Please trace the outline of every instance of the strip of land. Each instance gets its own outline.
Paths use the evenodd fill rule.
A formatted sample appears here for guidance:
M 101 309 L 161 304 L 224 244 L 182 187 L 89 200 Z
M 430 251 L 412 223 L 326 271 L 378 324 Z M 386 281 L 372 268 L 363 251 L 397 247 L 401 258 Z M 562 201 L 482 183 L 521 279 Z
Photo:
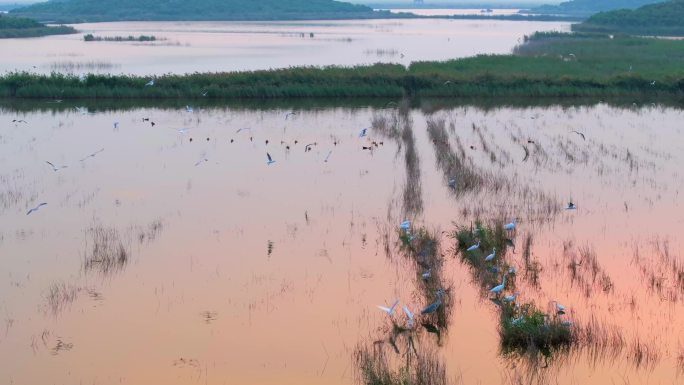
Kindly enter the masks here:
M 379 97 L 399 98 L 404 96 L 447 97 L 638 97 L 642 96 L 670 98 L 684 96 L 684 41 L 630 37 L 614 37 L 579 34 L 538 33 L 528 38 L 509 55 L 486 55 L 440 62 L 415 62 L 407 68 L 397 64 L 382 64 L 352 67 L 303 67 L 264 71 L 155 76 L 151 77 L 90 74 L 84 78 L 61 74 L 40 75 L 28 73 L 11 73 L 0 77 L 0 97 L 65 99 L 76 98 L 111 99 L 141 98 L 160 99 L 200 98 L 241 99 Z
M 25 18 L 0 15 L 0 39 L 5 38 L 14 38 L 37 37 L 50 35 L 71 34 L 78 32 L 73 28 L 68 26 L 48 26 L 30 19 Z

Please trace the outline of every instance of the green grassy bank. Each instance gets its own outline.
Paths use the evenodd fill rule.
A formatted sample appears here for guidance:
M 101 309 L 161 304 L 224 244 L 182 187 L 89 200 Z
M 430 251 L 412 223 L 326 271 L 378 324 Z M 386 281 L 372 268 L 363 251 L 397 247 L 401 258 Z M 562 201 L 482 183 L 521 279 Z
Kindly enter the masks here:
M 678 97 L 684 94 L 684 42 L 679 41 L 618 36 L 614 38 L 594 35 L 538 34 L 528 38 L 509 55 L 486 55 L 440 62 L 417 62 L 406 68 L 400 65 L 386 64 L 351 67 L 305 67 L 263 71 L 224 73 L 202 73 L 148 77 L 91 74 L 84 78 L 62 74 L 40 75 L 25 73 L 11 73 L 0 77 L 0 98 L 50 98 L 57 99 L 80 98 L 211 98 L 232 99 L 383 97 L 397 98 L 405 96 L 446 97 L 654 97 Z M 145 85 L 154 78 L 154 85 Z

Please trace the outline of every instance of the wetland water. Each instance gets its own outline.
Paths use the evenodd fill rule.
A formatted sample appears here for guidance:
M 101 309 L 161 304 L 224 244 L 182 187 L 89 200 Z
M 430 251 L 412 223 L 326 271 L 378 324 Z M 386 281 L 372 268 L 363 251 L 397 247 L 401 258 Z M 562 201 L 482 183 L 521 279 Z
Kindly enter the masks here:
M 416 313 L 433 300 L 421 293 L 420 271 L 401 254 L 398 226 L 405 218 L 437 235 L 441 283 L 448 292 L 448 325 L 439 334 L 419 324 L 412 337 L 418 355 L 430 355 L 444 363 L 447 384 L 678 384 L 684 382 L 684 264 L 681 234 L 684 224 L 682 205 L 684 137 L 681 109 L 655 106 L 497 107 L 456 106 L 443 109 L 346 107 L 268 108 L 199 107 L 106 109 L 95 104 L 80 110 L 56 104 L 36 103 L 32 108 L 0 110 L 0 341 L 0 382 L 8 384 L 247 384 L 352 384 L 358 381 L 357 350 L 364 345 L 388 358 L 389 365 L 402 366 L 409 349 L 402 337 L 395 340 L 399 354 L 386 341 L 392 323 L 376 306 L 391 304 L 396 297 Z M 533 302 L 547 312 L 553 299 L 565 305 L 573 327 L 594 331 L 595 339 L 538 363 L 500 350 L 498 309 L 455 251 L 451 232 L 480 218 L 486 223 L 518 217 L 514 249 L 503 252 L 507 262 L 517 268 L 516 285 L 520 302 Z M 484 177 L 477 186 L 464 188 L 456 169 Z M 406 318 L 400 310 L 392 318 L 402 326 Z M 48 204 L 27 216 L 27 211 L 42 202 Z M 577 210 L 562 210 L 572 198 Z M 455 176 L 457 188 L 447 184 Z M 267 164 L 267 152 L 276 163 Z
M 0 72 L 12 71 L 84 73 L 105 73 L 147 75 L 157 75 L 169 73 L 217 72 L 243 70 L 253 70 L 315 65 L 339 65 L 348 66 L 381 62 L 408 64 L 415 61 L 444 60 L 481 54 L 508 54 L 523 37 L 537 31 L 569 31 L 569 24 L 557 22 L 519 22 L 487 20 L 360 20 L 281 22 L 126 22 L 81 24 L 73 25 L 81 33 L 29 39 L 3 39 L 0 44 L 6 54 L 0 62 Z M 152 42 L 85 42 L 82 36 L 89 33 L 98 36 L 153 35 L 162 40 Z

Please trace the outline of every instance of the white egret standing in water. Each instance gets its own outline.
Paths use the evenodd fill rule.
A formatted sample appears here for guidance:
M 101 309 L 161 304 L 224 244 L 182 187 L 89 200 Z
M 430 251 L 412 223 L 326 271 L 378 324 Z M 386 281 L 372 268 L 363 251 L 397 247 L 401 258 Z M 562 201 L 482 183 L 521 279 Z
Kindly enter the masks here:
M 275 163 L 275 161 L 274 161 L 269 153 L 267 153 L 267 165 L 269 165 L 273 163 Z
M 412 329 L 415 325 L 415 317 L 414 315 L 406 305 L 403 305 L 402 307 L 407 317 L 407 328 Z
M 512 222 L 509 223 L 504 225 L 503 228 L 505 230 L 510 231 L 515 230 L 517 222 L 517 219 L 513 219 Z

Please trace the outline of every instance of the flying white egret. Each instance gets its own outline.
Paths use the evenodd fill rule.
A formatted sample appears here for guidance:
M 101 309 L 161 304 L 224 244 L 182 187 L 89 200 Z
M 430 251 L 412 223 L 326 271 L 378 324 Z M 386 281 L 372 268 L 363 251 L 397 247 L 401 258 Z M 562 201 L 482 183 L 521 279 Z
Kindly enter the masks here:
M 409 230 L 411 226 L 411 224 L 410 220 L 405 220 L 400 224 L 400 228 L 404 230 Z
M 583 140 L 586 140 L 585 134 L 578 131 L 574 131 L 574 130 L 570 132 L 575 133 L 581 136 Z
M 275 161 L 274 161 L 269 153 L 267 153 L 267 165 L 269 165 L 273 163 L 275 163 Z
M 48 204 L 44 202 L 42 203 L 41 203 L 35 207 L 30 209 L 27 213 L 26 215 L 29 215 L 34 212 L 37 211 L 43 206 L 47 205 Z
M 402 307 L 407 317 L 407 328 L 412 329 L 415 325 L 415 316 L 409 309 L 406 305 L 403 305 Z
M 56 166 L 52 163 L 48 161 L 45 162 L 52 167 L 53 171 L 59 171 L 61 169 L 69 167 L 65 165 L 61 166 Z
M 244 130 L 250 130 L 251 132 L 251 128 L 241 128 L 237 130 L 236 133 L 239 133 Z
M 490 293 L 498 294 L 502 292 L 505 288 L 506 280 L 507 275 L 504 275 L 503 280 L 501 284 L 494 287 L 490 290 Z
M 359 136 L 360 137 L 364 137 L 368 134 L 367 133 L 368 128 L 364 128 L 360 131 Z
M 150 80 L 147 84 L 146 82 L 145 86 L 154 86 L 155 84 L 155 82 L 153 78 L 152 80 Z
M 99 150 L 89 155 L 88 155 L 82 159 L 79 160 L 82 162 L 88 159 L 89 158 L 95 157 L 98 154 L 104 151 L 104 148 L 103 148 Z
M 381 306 L 382 305 L 377 305 L 377 307 L 381 310 L 385 312 L 390 316 L 392 316 L 395 310 L 396 305 L 400 302 L 399 301 L 397 298 L 394 303 L 389 307 Z
M 473 251 L 479 249 L 480 245 L 480 241 L 478 241 L 478 243 L 467 248 L 466 251 Z
M 177 131 L 179 134 L 183 134 L 187 133 L 190 129 L 191 128 L 179 128 L 181 129 L 177 129 Z
M 496 256 L 496 248 L 493 248 L 492 251 L 492 253 L 488 255 L 485 259 L 486 262 L 492 261 Z
M 512 222 L 508 223 L 503 226 L 503 229 L 508 231 L 515 230 L 517 223 L 517 219 L 513 219 Z

